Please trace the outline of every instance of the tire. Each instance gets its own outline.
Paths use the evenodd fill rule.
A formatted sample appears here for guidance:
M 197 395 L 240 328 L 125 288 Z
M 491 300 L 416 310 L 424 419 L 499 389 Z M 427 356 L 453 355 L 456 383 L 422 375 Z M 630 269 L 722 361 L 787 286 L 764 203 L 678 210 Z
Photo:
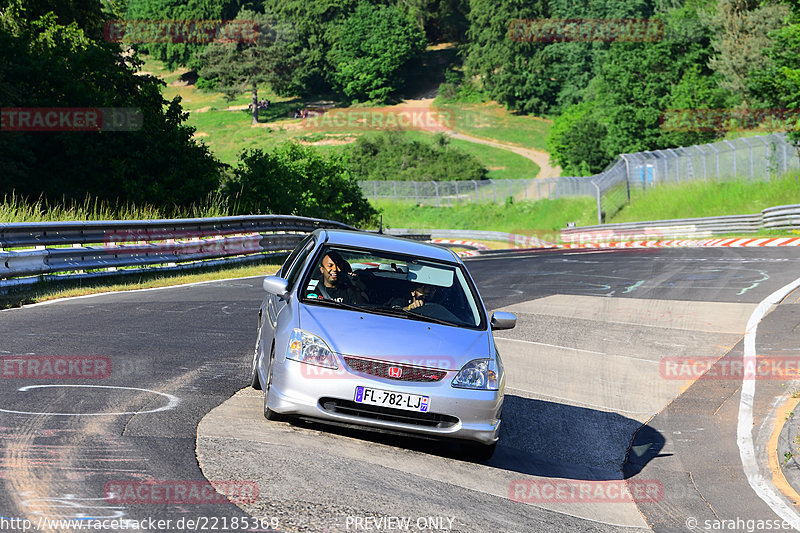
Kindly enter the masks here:
M 269 403 L 269 394 L 271 389 L 272 381 L 274 357 L 274 345 L 273 347 L 270 356 L 267 378 L 266 379 L 266 383 L 263 388 L 264 392 L 264 397 L 263 414 L 266 419 L 272 421 L 280 421 L 285 420 L 285 416 L 270 409 L 268 405 Z
M 259 323 L 259 325 L 257 337 L 250 374 L 250 385 L 253 389 L 257 390 L 261 390 L 262 388 L 258 374 L 257 368 L 257 364 L 259 359 L 260 354 L 261 336 L 261 327 Z
M 483 462 L 488 461 L 493 455 L 497 446 L 497 441 L 489 445 L 473 441 L 462 441 L 461 444 L 462 455 L 469 460 Z

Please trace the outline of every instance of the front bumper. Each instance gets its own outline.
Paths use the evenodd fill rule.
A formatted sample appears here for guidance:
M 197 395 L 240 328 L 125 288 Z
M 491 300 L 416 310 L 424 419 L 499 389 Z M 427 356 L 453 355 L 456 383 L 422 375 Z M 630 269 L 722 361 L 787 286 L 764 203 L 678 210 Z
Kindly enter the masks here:
M 270 410 L 283 414 L 309 417 L 329 421 L 445 438 L 456 438 L 491 444 L 498 440 L 503 396 L 502 391 L 483 391 L 455 388 L 450 385 L 457 372 L 452 370 L 439 382 L 411 382 L 382 378 L 353 371 L 339 358 L 340 369 L 335 372 L 317 368 L 289 359 L 275 364 L 269 403 Z M 428 396 L 430 400 L 429 413 L 420 413 L 367 405 L 353 402 L 357 386 Z

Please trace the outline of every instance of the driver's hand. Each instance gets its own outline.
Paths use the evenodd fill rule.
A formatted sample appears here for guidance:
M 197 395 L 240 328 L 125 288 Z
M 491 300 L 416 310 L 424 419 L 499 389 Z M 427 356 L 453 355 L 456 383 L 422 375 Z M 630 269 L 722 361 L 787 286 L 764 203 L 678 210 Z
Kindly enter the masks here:
M 425 304 L 423 300 L 415 300 L 405 308 L 407 310 L 411 310 L 420 307 Z

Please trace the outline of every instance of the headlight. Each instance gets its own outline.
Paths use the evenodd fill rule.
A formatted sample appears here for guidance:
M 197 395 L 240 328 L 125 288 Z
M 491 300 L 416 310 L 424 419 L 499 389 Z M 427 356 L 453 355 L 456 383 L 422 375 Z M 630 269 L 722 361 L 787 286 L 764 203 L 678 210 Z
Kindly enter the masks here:
M 313 365 L 336 369 L 338 367 L 335 356 L 326 343 L 320 337 L 299 329 L 294 329 L 290 337 L 286 358 Z
M 498 390 L 500 383 L 500 375 L 498 371 L 497 362 L 493 359 L 477 359 L 469 362 L 462 368 L 452 382 L 452 387 L 482 390 Z

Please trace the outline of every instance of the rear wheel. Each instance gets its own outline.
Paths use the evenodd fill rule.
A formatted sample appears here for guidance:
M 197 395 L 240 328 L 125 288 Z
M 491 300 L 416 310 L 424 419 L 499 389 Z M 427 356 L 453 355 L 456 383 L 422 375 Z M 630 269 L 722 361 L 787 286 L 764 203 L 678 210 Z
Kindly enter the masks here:
M 256 343 L 252 362 L 251 366 L 250 379 L 251 387 L 257 390 L 261 390 L 262 388 L 258 374 L 257 367 L 260 358 L 261 350 L 261 325 L 259 324 Z
M 263 388 L 264 392 L 264 403 L 263 410 L 264 416 L 267 420 L 276 421 L 280 421 L 285 419 L 284 415 L 281 414 L 274 411 L 269 408 L 269 398 L 272 387 L 273 368 L 274 360 L 274 346 L 271 351 L 270 356 L 267 374 L 266 383 Z

